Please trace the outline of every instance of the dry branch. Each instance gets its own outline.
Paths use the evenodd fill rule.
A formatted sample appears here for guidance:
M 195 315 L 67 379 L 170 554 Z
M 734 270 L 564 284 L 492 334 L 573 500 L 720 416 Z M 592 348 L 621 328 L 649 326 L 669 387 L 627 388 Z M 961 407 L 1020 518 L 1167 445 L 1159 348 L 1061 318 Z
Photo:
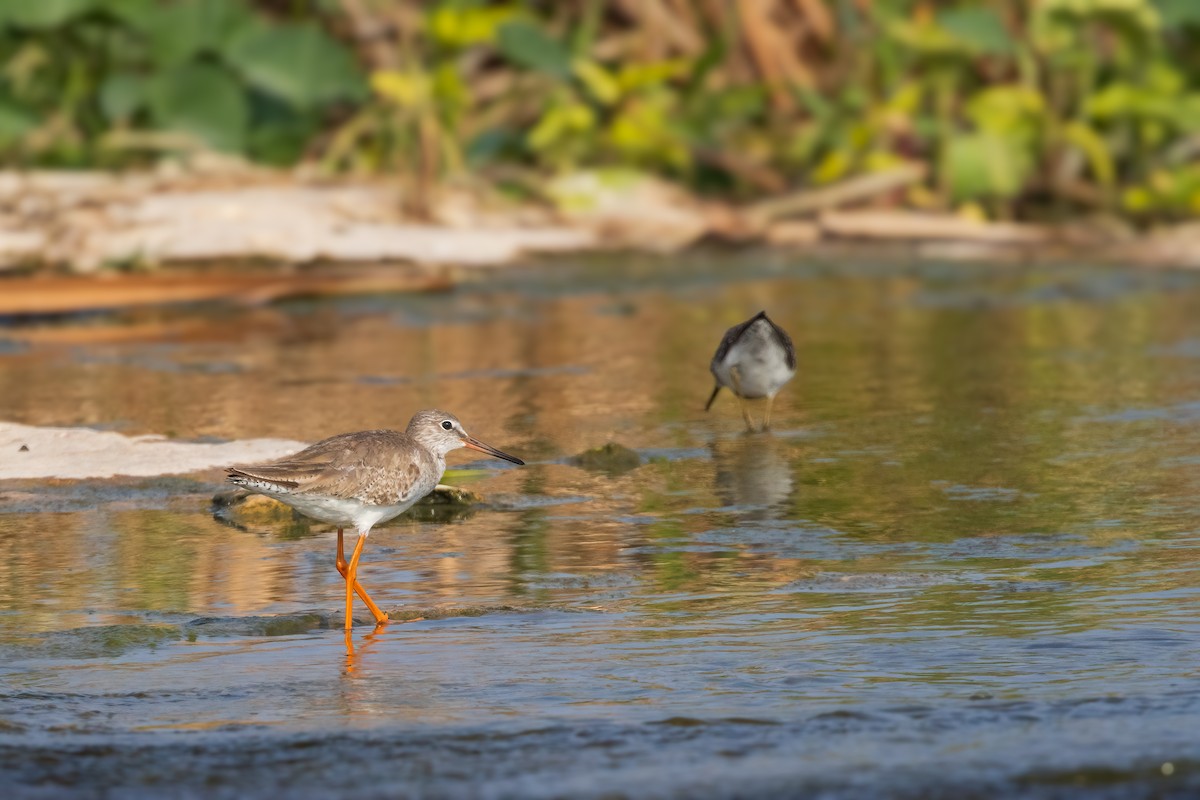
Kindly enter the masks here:
M 887 171 L 862 175 L 825 187 L 803 190 L 753 203 L 745 211 L 754 222 L 764 225 L 780 218 L 812 215 L 826 210 L 864 201 L 880 195 L 886 194 L 924 180 L 927 170 L 926 164 L 915 162 Z
M 266 273 L 260 275 L 228 272 L 186 274 L 122 275 L 103 278 L 87 277 L 51 277 L 13 278 L 0 281 L 0 316 L 21 316 L 57 314 L 84 311 L 216 301 L 263 302 L 298 296 L 382 292 L 442 290 L 452 287 L 451 279 L 442 271 L 375 268 L 368 270 L 326 270 L 295 274 Z

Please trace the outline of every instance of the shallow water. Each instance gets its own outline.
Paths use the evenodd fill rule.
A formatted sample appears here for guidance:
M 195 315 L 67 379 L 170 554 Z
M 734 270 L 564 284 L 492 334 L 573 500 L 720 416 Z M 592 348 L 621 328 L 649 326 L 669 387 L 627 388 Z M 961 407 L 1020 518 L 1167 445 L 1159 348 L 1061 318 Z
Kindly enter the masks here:
M 0 332 L 0 418 L 31 424 L 89 425 L 192 439 L 275 436 L 313 440 L 342 430 L 401 425 L 417 407 L 453 409 L 476 436 L 526 458 L 529 467 L 451 456 L 485 504 L 448 520 L 402 519 L 371 534 L 359 576 L 385 609 L 420 621 L 356 628 L 351 656 L 338 629 L 341 592 L 330 531 L 295 520 L 232 523 L 212 514 L 219 472 L 152 480 L 0 483 L 0 782 L 7 796 L 386 797 L 984 796 L 1196 796 L 1200 783 L 1200 275 L 1098 269 L 799 263 L 778 255 L 708 255 L 684 263 L 585 261 L 497 274 L 453 293 L 315 301 L 233 311 L 208 309 L 95 317 Z M 705 415 L 709 358 L 723 330 L 763 306 L 794 336 L 802 373 L 778 398 L 772 434 L 747 435 L 727 394 Z M 582 470 L 569 457 L 610 440 L 635 449 L 643 462 L 634 470 Z

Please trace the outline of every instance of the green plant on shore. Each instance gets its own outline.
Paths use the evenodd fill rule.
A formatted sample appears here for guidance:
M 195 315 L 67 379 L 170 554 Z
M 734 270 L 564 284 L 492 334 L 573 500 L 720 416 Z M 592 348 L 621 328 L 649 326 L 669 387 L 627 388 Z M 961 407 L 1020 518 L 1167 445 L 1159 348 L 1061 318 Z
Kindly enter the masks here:
M 680 3 L 651 3 L 662 13 L 637 16 L 622 4 L 581 1 L 546 8 L 534 4 L 441 0 L 409 19 L 401 70 L 380 70 L 375 76 L 376 97 L 354 124 L 379 114 L 408 137 L 392 137 L 370 164 L 392 166 L 418 159 L 428 173 L 524 165 L 545 174 L 596 166 L 627 165 L 688 182 L 697 188 L 745 197 L 831 183 L 916 160 L 931 166 L 929 183 L 912 187 L 904 199 L 917 207 L 971 209 L 990 216 L 1051 215 L 1096 210 L 1150 216 L 1200 212 L 1195 152 L 1198 139 L 1196 64 L 1184 57 L 1200 26 L 1200 6 L 1172 0 L 1049 0 L 942 3 L 884 0 L 865 6 L 844 0 L 798 3 L 804 13 L 785 15 L 784 4 L 761 3 L 770 18 Z M 782 26 L 782 32 L 764 29 L 764 21 Z
M 37 0 L 0 0 L 0 153 L 7 164 L 33 162 L 64 166 L 123 164 L 145 153 L 202 149 L 241 153 L 269 163 L 294 163 L 328 123 L 329 107 L 342 102 L 361 102 L 365 97 L 364 82 L 352 51 L 331 37 L 312 17 L 293 19 L 269 17 L 242 0 Z
M 914 162 L 926 165 L 927 178 L 882 201 L 1003 218 L 1057 217 L 1097 211 L 1150 219 L 1200 214 L 1200 3 L 1190 0 L 793 0 L 725 3 L 708 0 L 562 0 L 436 0 L 426 3 L 354 0 L 0 0 L 0 158 L 10 164 L 108 165 L 201 145 L 280 165 L 316 159 L 328 170 L 405 176 L 423 199 L 440 180 L 468 175 L 537 189 L 546 177 L 581 169 L 620 166 L 677 180 L 701 191 L 742 200 L 820 186 Z
M 414 44 L 390 54 L 390 64 L 376 69 L 370 78 L 375 99 L 339 130 L 327 155 L 334 163 L 365 168 L 414 169 L 423 174 L 510 161 L 554 172 L 609 161 L 685 177 L 692 163 L 686 116 L 690 97 L 685 83 L 693 65 L 679 59 L 609 65 L 590 55 L 594 37 L 583 24 L 568 41 L 551 33 L 529 8 L 516 4 L 445 2 L 432 4 L 415 23 Z M 597 11 L 602 4 L 593 2 L 588 8 Z
M 877 45 L 862 48 L 852 67 L 870 76 L 850 83 L 838 103 L 816 94 L 807 96 L 813 120 L 802 124 L 793 159 L 813 165 L 809 180 L 819 184 L 891 164 L 901 154 L 926 160 L 934 167 L 932 186 L 918 188 L 910 199 L 916 204 L 945 207 L 985 204 L 994 216 L 1096 209 L 1141 214 L 1200 212 L 1200 195 L 1195 194 L 1196 146 L 1200 132 L 1196 111 L 1200 95 L 1170 41 L 1195 41 L 1200 5 L 1165 20 L 1148 0 L 1044 0 L 1019 7 L 1005 3 L 945 6 L 897 1 L 877 3 L 865 29 Z

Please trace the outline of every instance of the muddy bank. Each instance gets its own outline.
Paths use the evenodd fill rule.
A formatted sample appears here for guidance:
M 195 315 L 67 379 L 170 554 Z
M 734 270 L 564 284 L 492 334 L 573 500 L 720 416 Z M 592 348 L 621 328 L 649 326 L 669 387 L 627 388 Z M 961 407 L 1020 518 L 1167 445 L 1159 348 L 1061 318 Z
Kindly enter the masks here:
M 557 224 L 547 216 L 498 215 L 476 206 L 457 212 L 449 198 L 442 216 L 425 222 L 404 217 L 402 197 L 394 184 L 312 184 L 260 173 L 185 177 L 151 174 L 125 176 L 102 173 L 9 173 L 0 173 L 0 269 L 36 265 L 57 266 L 80 272 L 186 263 L 260 260 L 288 264 L 323 262 L 485 265 L 505 262 L 529 253 L 584 249 L 593 244 L 588 232 Z
M 430 204 L 427 218 L 416 220 L 406 213 L 406 195 L 396 182 L 329 183 L 266 172 L 206 174 L 0 173 L 0 270 L 15 273 L 41 267 L 76 273 L 129 273 L 151 268 L 240 263 L 282 266 L 406 264 L 425 277 L 446 266 L 473 267 L 503 264 L 531 256 L 614 249 L 671 254 L 705 241 L 818 250 L 850 244 L 873 246 L 893 257 L 902 254 L 936 258 L 1045 261 L 1078 258 L 1151 266 L 1200 266 L 1200 224 L 1183 224 L 1139 232 L 1126 222 L 1110 218 L 1085 219 L 1058 226 L 1008 222 L 986 222 L 952 214 L 890 209 L 887 198 L 923 177 L 920 170 L 903 168 L 825 187 L 807 189 L 741 206 L 698 198 L 657 179 L 626 173 L 579 172 L 550 181 L 540 199 L 517 202 L 484 189 L 444 188 Z M 53 313 L 63 303 L 39 300 L 37 293 L 8 278 L 0 314 Z M 307 280 L 303 271 L 286 275 L 288 280 Z M 407 288 L 421 288 L 422 280 L 411 276 Z
M 49 316 L 78 312 L 228 301 L 240 305 L 255 305 L 289 298 L 391 292 L 437 291 L 451 288 L 456 280 L 448 270 L 437 268 L 393 268 L 375 266 L 362 268 L 316 269 L 302 272 L 265 270 L 254 272 L 222 270 L 218 272 L 190 270 L 165 273 L 105 274 L 98 276 L 37 275 L 0 281 L 0 316 Z

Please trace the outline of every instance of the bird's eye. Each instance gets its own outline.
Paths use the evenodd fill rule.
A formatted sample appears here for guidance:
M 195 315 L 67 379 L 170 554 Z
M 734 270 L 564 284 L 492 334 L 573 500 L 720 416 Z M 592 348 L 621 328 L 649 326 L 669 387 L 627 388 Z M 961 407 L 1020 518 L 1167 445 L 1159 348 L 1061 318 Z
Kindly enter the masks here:
M 441 423 L 441 426 L 443 429 L 448 431 L 453 429 L 453 424 L 450 420 L 446 420 Z

